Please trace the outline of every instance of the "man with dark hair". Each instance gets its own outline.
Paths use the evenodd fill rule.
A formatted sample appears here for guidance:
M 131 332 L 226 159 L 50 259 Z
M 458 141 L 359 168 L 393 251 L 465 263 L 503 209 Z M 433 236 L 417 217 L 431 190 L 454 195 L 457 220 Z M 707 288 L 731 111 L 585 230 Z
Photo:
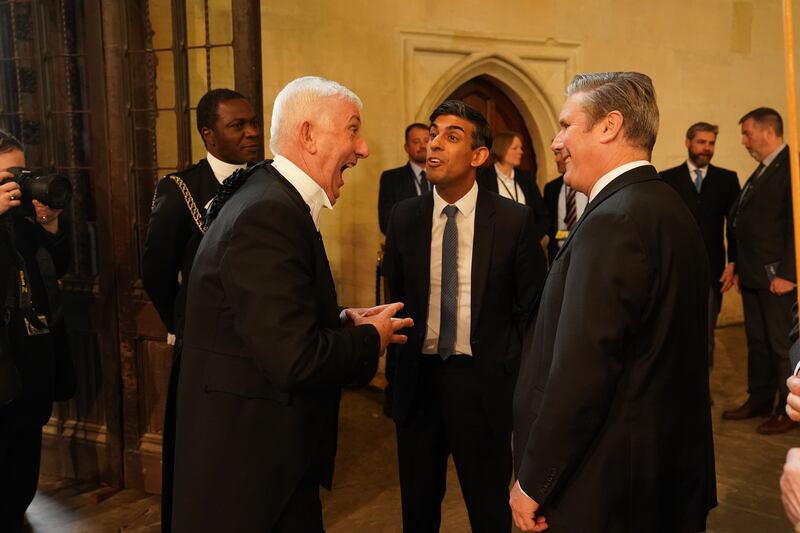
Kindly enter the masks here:
M 651 78 L 636 72 L 578 74 L 567 88 L 567 98 L 559 116 L 560 129 L 550 148 L 562 154 L 566 165 L 564 183 L 590 197 L 587 208 L 555 258 L 540 298 L 536 318 L 528 329 L 514 400 L 514 445 L 517 480 L 509 498 L 516 524 L 522 531 L 580 531 L 584 533 L 691 533 L 705 531 L 708 510 L 716 505 L 714 463 L 706 356 L 708 269 L 702 237 L 696 223 L 676 192 L 661 180 L 649 161 L 657 136 L 659 116 Z
M 247 99 L 239 93 L 228 89 L 215 89 L 207 92 L 199 101 L 197 109 L 197 127 L 207 150 L 206 157 L 187 169 L 167 176 L 159 181 L 154 198 L 142 260 L 142 282 L 169 334 L 169 343 L 174 343 L 173 357 L 166 402 L 163 437 L 162 482 L 162 530 L 166 533 L 170 532 L 170 523 L 174 437 L 174 397 L 179 371 L 184 318 L 187 282 L 198 245 L 203 233 L 203 216 L 220 183 L 237 169 L 257 160 L 262 147 L 260 123 Z
M 724 240 L 724 230 L 729 212 L 740 191 L 737 173 L 711 164 L 719 127 L 706 122 L 697 122 L 688 128 L 685 140 L 688 156 L 686 161 L 680 165 L 661 172 L 661 177 L 676 190 L 692 213 L 703 235 L 710 267 L 711 285 L 709 293 L 708 340 L 708 354 L 709 370 L 713 365 L 713 355 L 715 343 L 714 331 L 721 306 L 723 292 L 729 289 L 733 281 L 733 262 L 726 263 Z M 732 260 L 735 255 L 735 243 L 729 238 L 728 260 Z
M 527 207 L 476 186 L 476 171 L 487 159 L 492 139 L 485 117 L 461 101 L 446 101 L 432 113 L 426 168 L 434 192 L 398 203 L 391 215 L 387 233 L 385 265 L 391 299 L 405 302 L 404 315 L 414 319 L 414 326 L 408 333 L 408 344 L 399 347 L 395 379 L 393 415 L 397 431 L 403 526 L 406 532 L 430 532 L 439 530 L 449 454 L 453 456 L 473 532 L 509 531 L 511 522 L 506 493 L 511 476 L 511 396 L 518 368 L 522 331 L 547 268 L 543 252 L 531 235 L 533 230 L 532 212 Z
M 738 420 L 764 415 L 771 418 L 758 426 L 757 431 L 763 434 L 784 433 L 795 424 L 786 414 L 785 405 L 788 392 L 785 381 L 791 373 L 788 356 L 791 325 L 791 307 L 796 298 L 795 252 L 790 184 L 789 149 L 783 140 L 783 126 L 780 114 L 773 109 L 762 107 L 749 112 L 740 119 L 742 143 L 759 165 L 745 184 L 731 211 L 732 231 L 736 246 L 734 261 L 735 271 L 732 283 L 742 293 L 748 349 L 748 398 L 742 406 L 723 412 L 723 418 Z

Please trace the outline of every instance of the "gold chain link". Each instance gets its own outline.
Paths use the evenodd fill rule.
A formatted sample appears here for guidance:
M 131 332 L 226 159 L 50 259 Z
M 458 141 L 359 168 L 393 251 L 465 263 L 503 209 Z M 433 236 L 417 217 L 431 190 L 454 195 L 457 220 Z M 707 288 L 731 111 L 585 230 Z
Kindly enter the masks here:
M 175 175 L 168 175 L 163 179 L 172 179 L 178 187 L 184 198 L 187 207 L 199 231 L 203 234 L 205 233 L 203 226 L 202 216 L 188 188 L 182 179 Z M 152 204 L 152 208 L 154 208 L 156 203 L 156 194 L 154 193 Z

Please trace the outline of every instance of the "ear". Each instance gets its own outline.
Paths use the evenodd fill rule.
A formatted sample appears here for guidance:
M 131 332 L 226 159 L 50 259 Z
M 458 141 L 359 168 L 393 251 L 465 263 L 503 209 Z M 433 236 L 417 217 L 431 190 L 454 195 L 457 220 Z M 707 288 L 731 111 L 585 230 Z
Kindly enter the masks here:
M 473 150 L 471 166 L 476 168 L 482 166 L 487 160 L 489 156 L 489 150 L 484 146 Z
M 690 147 L 691 141 L 690 139 L 686 139 L 685 142 L 685 147 L 688 149 Z
M 600 130 L 600 142 L 604 143 L 608 143 L 623 137 L 621 136 L 624 120 L 622 114 L 618 111 L 615 110 L 610 112 L 597 123 Z
M 315 154 L 317 150 L 316 143 L 316 138 L 313 126 L 309 121 L 303 121 L 299 127 L 300 142 L 305 151 L 312 154 Z
M 216 142 L 214 133 L 212 129 L 204 126 L 201 130 L 201 135 L 205 145 L 208 146 L 215 146 Z

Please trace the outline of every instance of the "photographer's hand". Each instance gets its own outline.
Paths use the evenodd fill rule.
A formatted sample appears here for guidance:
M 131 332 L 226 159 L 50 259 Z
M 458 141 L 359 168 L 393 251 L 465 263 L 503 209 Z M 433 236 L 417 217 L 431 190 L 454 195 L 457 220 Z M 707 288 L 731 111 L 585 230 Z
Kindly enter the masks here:
M 32 203 L 35 209 L 36 215 L 36 222 L 41 225 L 43 229 L 52 234 L 58 233 L 58 220 L 59 216 L 63 210 L 57 209 L 53 209 L 33 198 Z
M 12 208 L 20 205 L 21 192 L 18 184 L 13 181 L 9 181 L 0 185 L 0 216 Z

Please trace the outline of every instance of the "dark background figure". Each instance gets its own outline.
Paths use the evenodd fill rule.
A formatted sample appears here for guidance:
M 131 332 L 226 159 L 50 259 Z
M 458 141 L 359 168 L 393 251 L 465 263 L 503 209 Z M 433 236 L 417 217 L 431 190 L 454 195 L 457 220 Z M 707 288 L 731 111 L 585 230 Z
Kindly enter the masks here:
M 220 183 L 237 169 L 255 161 L 262 147 L 260 120 L 245 97 L 239 93 L 228 89 L 213 89 L 200 98 L 197 108 L 197 126 L 207 151 L 206 157 L 187 169 L 165 177 L 159 181 L 154 198 L 142 260 L 142 282 L 170 336 L 168 341 L 174 345 L 165 410 L 162 453 L 162 532 L 170 532 L 172 482 L 173 476 L 175 392 L 179 373 L 186 300 L 186 290 L 192 264 L 201 238 L 204 214 Z
M 429 129 L 427 125 L 420 123 L 413 123 L 406 127 L 404 149 L 408 156 L 408 162 L 403 166 L 385 171 L 381 174 L 379 188 L 378 213 L 380 229 L 382 233 L 386 233 L 390 213 L 395 204 L 405 199 L 428 193 L 431 187 L 426 177 L 425 168 L 429 138 Z M 385 365 L 385 375 L 387 382 L 384 392 L 384 415 L 392 417 L 393 382 L 396 363 L 396 349 L 393 345 L 387 349 Z
M 450 100 L 433 111 L 427 164 L 428 178 L 434 186 L 434 192 L 398 203 L 392 214 L 387 235 L 385 265 L 391 299 L 407 304 L 401 313 L 415 320 L 406 345 L 399 346 L 393 412 L 397 430 L 403 526 L 405 532 L 430 532 L 439 530 L 448 458 L 452 453 L 473 532 L 510 531 L 511 519 L 506 494 L 511 475 L 511 397 L 517 373 L 524 325 L 546 272 L 546 260 L 537 240 L 530 238 L 533 230 L 532 211 L 475 185 L 476 169 L 486 160 L 492 139 L 485 117 L 462 102 Z
M 582 215 L 588 203 L 588 199 L 586 195 L 564 184 L 563 175 L 565 171 L 565 165 L 561 152 L 555 152 L 554 157 L 560 176 L 546 184 L 544 190 L 544 201 L 550 218 L 548 226 L 548 258 L 551 263 Z
M 718 126 L 699 121 L 688 128 L 685 139 L 688 156 L 683 164 L 660 172 L 661 177 L 676 190 L 692 213 L 701 231 L 706 249 L 710 268 L 711 284 L 709 294 L 708 351 L 709 368 L 713 367 L 714 340 L 714 331 L 721 308 L 723 288 L 726 292 L 733 282 L 733 262 L 726 263 L 724 239 L 727 218 L 740 190 L 737 173 L 711 164 L 718 132 Z M 735 256 L 735 240 L 729 236 L 729 247 L 728 258 L 731 262 Z
M 232 180 L 239 188 L 225 202 L 200 244 L 190 278 L 184 344 L 177 396 L 173 530 L 178 533 L 322 532 L 323 526 L 319 487 L 331 487 L 337 441 L 339 399 L 342 385 L 367 383 L 376 372 L 378 359 L 389 343 L 405 340 L 393 331 L 409 326 L 412 321 L 391 318 L 401 304 L 363 310 L 341 310 L 318 226 L 321 209 L 333 207 L 344 184 L 343 172 L 368 155 L 368 146 L 361 132 L 360 99 L 338 82 L 307 76 L 287 84 L 274 100 L 270 144 L 275 159 L 238 172 Z
M 793 219 L 790 184 L 789 149 L 783 140 L 783 123 L 780 114 L 773 109 L 762 107 L 749 112 L 740 119 L 743 145 L 759 164 L 744 186 L 731 211 L 731 225 L 735 243 L 735 272 L 733 284 L 741 291 L 745 318 L 745 329 L 748 345 L 748 398 L 740 407 L 724 411 L 723 419 L 744 419 L 759 416 L 769 416 L 768 420 L 758 426 L 757 431 L 762 434 L 784 433 L 796 424 L 786 415 L 785 404 L 788 391 L 785 380 L 790 373 L 788 356 L 792 304 L 796 299 L 796 281 Z
M 33 500 L 38 483 L 43 425 L 49 420 L 54 400 L 66 400 L 74 394 L 74 375 L 58 295 L 57 279 L 66 273 L 70 258 L 69 240 L 59 221 L 60 211 L 33 200 L 34 212 L 32 217 L 9 211 L 20 207 L 20 188 L 6 180 L 11 177 L 9 168 L 26 166 L 23 145 L 13 137 L 0 129 L 0 260 L 0 300 L 4 309 L 0 322 L 0 352 L 11 359 L 20 386 L 18 394 L 10 403 L 0 406 L 0 529 L 13 533 L 22 529 L 25 511 Z M 24 272 L 32 306 L 28 314 L 20 304 L 24 291 L 18 282 L 20 270 Z M 41 322 L 36 324 L 34 316 Z
M 521 136 L 515 132 L 501 132 L 494 137 L 491 153 L 492 164 L 483 167 L 478 170 L 477 181 L 480 186 L 490 191 L 531 207 L 533 211 L 533 222 L 538 235 L 537 242 L 548 233 L 549 218 L 546 207 L 533 174 L 525 170 L 519 168 L 523 152 Z
M 517 526 L 524 530 L 579 531 L 586 533 L 691 533 L 705 531 L 708 511 L 716 505 L 714 457 L 708 387 L 706 326 L 709 283 L 707 261 L 695 261 L 705 253 L 700 231 L 678 195 L 659 176 L 649 161 L 658 130 L 659 115 L 652 83 L 648 76 L 633 72 L 578 74 L 568 87 L 566 101 L 559 116 L 560 129 L 551 149 L 562 152 L 566 163 L 565 183 L 590 196 L 588 207 L 554 261 L 543 290 L 534 327 L 528 328 L 514 400 L 514 444 L 517 479 L 510 501 Z

